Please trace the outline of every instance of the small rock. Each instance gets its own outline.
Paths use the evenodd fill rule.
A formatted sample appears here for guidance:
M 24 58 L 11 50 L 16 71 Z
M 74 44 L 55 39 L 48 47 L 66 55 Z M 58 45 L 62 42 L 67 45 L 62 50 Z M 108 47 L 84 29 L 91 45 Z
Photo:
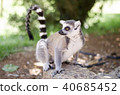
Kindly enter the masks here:
M 92 59 L 94 57 L 91 55 L 89 55 L 89 59 Z
M 113 77 L 115 79 L 120 78 L 120 66 L 118 67 L 114 70 L 109 73 L 109 76 Z
M 28 64 L 29 66 L 30 62 L 28 60 L 26 64 Z
M 19 76 L 23 77 L 26 75 L 22 74 Z
M 19 77 L 19 75 L 17 74 L 7 74 L 8 77 L 12 76 L 13 77 Z
M 103 74 L 104 70 L 104 69 L 100 68 L 100 70 Z
M 120 38 L 116 38 L 116 41 L 120 41 Z
M 23 69 L 23 72 L 28 73 L 29 73 L 29 70 L 27 69 Z
M 101 58 L 100 54 L 98 54 L 93 58 L 96 59 L 100 59 Z
M 118 43 L 118 46 L 120 46 L 120 43 Z
M 111 77 L 109 76 L 104 76 L 104 78 L 111 79 Z
M 41 70 L 37 68 L 34 68 L 29 70 L 30 75 L 36 75 L 36 76 L 41 73 Z
M 120 74 L 117 74 L 117 77 L 120 78 Z
M 74 78 L 78 78 L 78 75 L 74 75 Z
M 111 63 L 107 62 L 106 62 L 107 65 Z

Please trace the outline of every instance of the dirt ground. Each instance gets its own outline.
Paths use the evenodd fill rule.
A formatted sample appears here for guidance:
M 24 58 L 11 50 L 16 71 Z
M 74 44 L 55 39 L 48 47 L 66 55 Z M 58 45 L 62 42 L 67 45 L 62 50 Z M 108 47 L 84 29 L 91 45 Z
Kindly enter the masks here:
M 29 78 L 31 79 L 42 78 L 42 73 L 43 75 L 42 70 L 43 72 L 42 67 L 35 66 L 34 63 L 36 62 L 35 55 L 35 51 L 31 50 L 29 50 L 29 47 L 27 51 L 25 48 L 25 52 L 15 53 L 17 54 L 12 54 L 6 58 L 4 60 L 0 62 L 0 68 L 1 68 L 6 64 L 14 64 L 20 67 L 19 68 L 17 71 L 11 73 L 3 71 L 4 70 L 0 69 L 0 76 L 1 80 L 3 78 L 7 79 L 5 78 L 15 79 L 13 78 L 17 79 L 15 78 L 20 79 L 28 79 L 26 78 L 30 79 Z
M 8 79 L 14 78 L 17 79 L 24 79 L 29 78 L 31 79 L 42 78 L 42 73 L 43 75 L 42 68 L 33 64 L 36 63 L 35 54 L 35 50 L 31 49 L 31 47 L 25 47 L 25 51 L 24 52 L 20 52 L 15 54 L 12 54 L 6 58 L 2 61 L 0 61 L 0 78 L 3 79 L 3 78 Z M 86 36 L 86 41 L 85 45 L 82 50 L 83 51 L 91 53 L 94 53 L 99 54 L 103 56 L 110 55 L 112 53 L 116 53 L 119 57 L 120 55 L 120 33 L 116 34 L 110 34 L 103 36 L 87 35 Z M 94 66 L 90 68 L 87 69 L 91 71 L 92 71 L 97 74 L 102 72 L 103 73 L 108 73 L 112 71 L 119 66 L 120 66 L 120 59 L 106 59 L 105 57 L 104 61 L 107 61 L 106 64 L 98 66 Z M 7 72 L 6 72 L 1 69 L 5 64 L 14 64 L 20 67 L 19 68 L 17 71 L 11 73 Z M 80 55 L 80 59 L 83 59 L 85 56 L 86 58 L 89 56 L 81 54 Z M 69 65 L 68 67 L 70 67 Z
M 94 53 L 97 54 L 101 54 L 99 55 L 103 56 L 104 59 L 103 61 L 106 61 L 107 63 L 103 65 L 99 66 L 95 66 L 91 68 L 89 68 L 90 70 L 96 73 L 102 73 L 100 72 L 108 73 L 115 69 L 116 67 L 120 66 L 120 59 L 110 59 L 104 58 L 105 57 L 112 54 L 112 53 L 116 53 L 117 56 L 120 56 L 120 33 L 116 34 L 110 34 L 103 36 L 101 36 L 97 37 L 99 36 L 90 35 L 88 38 L 88 40 L 82 50 L 86 52 Z

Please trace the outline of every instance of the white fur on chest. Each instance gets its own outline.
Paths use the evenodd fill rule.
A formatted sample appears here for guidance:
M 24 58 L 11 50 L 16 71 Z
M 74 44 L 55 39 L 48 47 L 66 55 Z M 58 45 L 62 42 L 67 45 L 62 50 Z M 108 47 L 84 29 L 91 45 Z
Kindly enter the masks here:
M 71 38 L 70 41 L 68 45 L 68 48 L 63 51 L 62 60 L 62 62 L 67 60 L 69 57 L 73 55 L 77 52 L 83 47 L 83 43 L 80 37 L 73 40 Z

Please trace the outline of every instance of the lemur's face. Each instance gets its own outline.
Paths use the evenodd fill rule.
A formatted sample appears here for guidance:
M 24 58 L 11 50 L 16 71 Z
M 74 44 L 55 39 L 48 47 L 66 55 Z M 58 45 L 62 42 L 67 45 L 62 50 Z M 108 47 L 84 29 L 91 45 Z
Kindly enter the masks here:
M 69 20 L 65 21 L 61 20 L 60 23 L 62 24 L 62 28 L 59 32 L 59 34 L 64 35 L 71 35 L 72 34 L 73 35 L 77 33 L 80 29 L 81 24 L 80 21 Z

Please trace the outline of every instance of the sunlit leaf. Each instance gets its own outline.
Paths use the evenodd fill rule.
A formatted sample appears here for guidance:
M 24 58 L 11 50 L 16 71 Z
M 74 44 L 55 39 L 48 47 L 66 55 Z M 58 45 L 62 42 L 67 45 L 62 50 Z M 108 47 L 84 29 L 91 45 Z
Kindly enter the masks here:
M 15 71 L 20 67 L 13 64 L 7 64 L 3 66 L 2 69 L 4 71 L 9 72 L 13 72 Z

